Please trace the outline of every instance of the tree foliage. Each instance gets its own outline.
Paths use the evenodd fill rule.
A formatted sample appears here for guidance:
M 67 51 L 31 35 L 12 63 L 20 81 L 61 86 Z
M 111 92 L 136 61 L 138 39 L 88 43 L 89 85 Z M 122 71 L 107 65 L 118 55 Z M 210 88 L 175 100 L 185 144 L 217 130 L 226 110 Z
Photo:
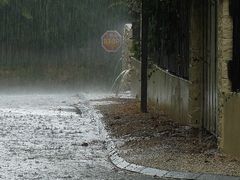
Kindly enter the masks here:
M 73 79 L 83 79 L 89 81 L 95 77 L 97 82 L 101 78 L 109 81 L 113 79 L 115 66 L 119 58 L 118 54 L 106 54 L 101 47 L 101 35 L 107 30 L 123 30 L 123 24 L 129 20 L 127 11 L 126 4 L 113 5 L 117 2 L 114 0 L 0 0 L 0 74 L 4 71 L 7 77 L 15 73 L 18 78 L 22 73 L 32 77 L 39 72 L 37 76 L 57 76 L 62 79 L 63 74 Z
M 189 0 L 153 0 L 149 1 L 145 0 L 125 0 L 128 2 L 130 10 L 137 23 L 133 24 L 139 29 L 136 33 L 140 33 L 140 23 L 141 18 L 140 14 L 142 13 L 141 4 L 142 1 L 146 1 L 145 7 L 142 7 L 148 15 L 149 24 L 148 35 L 148 44 L 149 60 L 162 68 L 166 69 L 170 72 L 176 75 L 180 76 L 184 78 L 188 78 L 188 62 L 189 54 L 188 56 L 189 44 L 189 12 L 191 1 Z M 134 52 L 137 59 L 139 59 L 140 51 L 140 38 L 135 38 L 134 45 Z
M 111 0 L 72 0 L 68 1 L 64 0 L 0 0 L 0 40 L 7 43 L 18 46 L 24 46 L 36 48 L 62 48 L 72 46 L 81 47 L 91 38 L 99 36 L 99 33 L 111 26 L 116 26 L 119 22 L 119 18 L 122 14 L 123 9 L 120 7 L 115 7 L 111 6 Z

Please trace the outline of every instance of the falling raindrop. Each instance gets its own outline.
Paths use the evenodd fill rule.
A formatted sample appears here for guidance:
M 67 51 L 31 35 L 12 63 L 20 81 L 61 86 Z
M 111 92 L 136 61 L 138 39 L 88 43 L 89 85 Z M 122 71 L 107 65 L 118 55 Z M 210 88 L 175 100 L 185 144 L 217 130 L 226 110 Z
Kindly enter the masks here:
M 1 89 L 18 86 L 26 87 L 27 86 L 39 86 L 58 87 L 84 89 L 92 89 L 97 87 L 100 89 L 110 89 L 113 81 L 121 71 L 120 59 L 121 55 L 121 50 L 116 53 L 107 53 L 101 46 L 101 35 L 108 30 L 116 30 L 122 34 L 124 25 L 130 20 L 126 6 L 113 0 L 73 0 L 69 1 L 65 0 L 0 0 L 0 77 Z

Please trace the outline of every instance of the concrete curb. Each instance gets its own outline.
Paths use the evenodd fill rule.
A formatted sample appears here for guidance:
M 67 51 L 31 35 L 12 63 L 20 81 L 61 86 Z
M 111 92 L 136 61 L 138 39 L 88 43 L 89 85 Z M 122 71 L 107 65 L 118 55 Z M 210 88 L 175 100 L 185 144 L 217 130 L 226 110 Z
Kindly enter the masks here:
M 240 177 L 229 176 L 219 175 L 200 173 L 195 173 L 183 172 L 171 171 L 161 170 L 159 169 L 146 167 L 134 164 L 129 163 L 119 156 L 118 150 L 116 148 L 114 144 L 114 142 L 110 142 L 110 146 L 108 148 L 109 152 L 110 150 L 109 157 L 110 161 L 118 168 L 129 171 L 146 175 L 148 175 L 160 178 L 167 178 L 178 179 L 197 180 L 240 180 Z

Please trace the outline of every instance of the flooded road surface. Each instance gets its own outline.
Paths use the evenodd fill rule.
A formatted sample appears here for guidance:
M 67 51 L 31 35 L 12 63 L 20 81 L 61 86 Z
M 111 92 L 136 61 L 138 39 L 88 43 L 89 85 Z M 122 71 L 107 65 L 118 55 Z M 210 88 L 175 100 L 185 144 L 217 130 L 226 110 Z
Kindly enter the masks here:
M 106 148 L 107 139 L 107 135 L 101 123 L 101 116 L 93 107 L 90 103 L 88 95 L 77 95 L 61 94 L 57 95 L 53 94 L 43 95 L 30 94 L 28 95 L 0 95 L 0 179 L 69 179 L 153 179 L 150 177 L 121 171 L 115 168 L 108 160 L 108 152 Z

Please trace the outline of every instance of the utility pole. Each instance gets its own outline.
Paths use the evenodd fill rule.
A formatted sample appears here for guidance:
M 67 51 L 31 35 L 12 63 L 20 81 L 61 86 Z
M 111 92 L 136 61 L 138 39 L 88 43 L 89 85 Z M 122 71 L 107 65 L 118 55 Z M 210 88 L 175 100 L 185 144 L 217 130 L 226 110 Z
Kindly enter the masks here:
M 142 8 L 141 27 L 141 110 L 143 113 L 147 113 L 147 107 L 148 101 L 147 94 L 148 79 L 147 75 L 148 63 L 148 30 L 149 22 L 147 10 L 147 0 L 142 0 Z

